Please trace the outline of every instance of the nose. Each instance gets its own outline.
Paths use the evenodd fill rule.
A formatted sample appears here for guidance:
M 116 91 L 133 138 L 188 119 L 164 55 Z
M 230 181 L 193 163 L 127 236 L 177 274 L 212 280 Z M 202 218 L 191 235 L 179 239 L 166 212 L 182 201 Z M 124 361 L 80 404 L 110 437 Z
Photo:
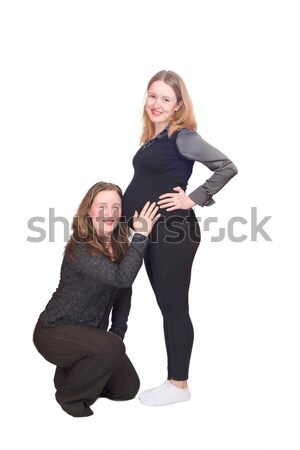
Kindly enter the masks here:
M 108 207 L 106 211 L 105 217 L 106 216 L 108 218 L 113 218 L 114 214 L 113 213 L 113 208 Z
M 157 98 L 154 104 L 155 107 L 159 107 L 160 105 L 160 100 L 161 99 Z
M 118 216 L 118 212 L 113 206 L 112 208 L 108 208 L 107 211 L 106 217 L 108 217 L 115 220 L 117 219 L 119 215 Z

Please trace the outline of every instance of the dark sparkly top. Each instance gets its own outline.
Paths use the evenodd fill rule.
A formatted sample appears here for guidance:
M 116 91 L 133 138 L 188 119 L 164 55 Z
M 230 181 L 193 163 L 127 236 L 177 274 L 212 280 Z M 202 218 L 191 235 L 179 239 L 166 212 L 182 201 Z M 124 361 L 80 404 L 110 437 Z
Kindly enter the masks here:
M 118 264 L 101 254 L 95 256 L 90 254 L 85 243 L 76 243 L 74 249 L 75 261 L 70 256 L 65 255 L 62 263 L 60 280 L 59 285 L 40 317 L 44 324 L 51 327 L 63 324 L 83 324 L 107 330 L 111 312 L 111 324 L 110 331 L 123 338 L 127 328 L 127 321 L 131 304 L 132 284 L 142 264 L 144 252 L 148 243 L 148 238 L 139 233 L 135 233 L 122 261 Z

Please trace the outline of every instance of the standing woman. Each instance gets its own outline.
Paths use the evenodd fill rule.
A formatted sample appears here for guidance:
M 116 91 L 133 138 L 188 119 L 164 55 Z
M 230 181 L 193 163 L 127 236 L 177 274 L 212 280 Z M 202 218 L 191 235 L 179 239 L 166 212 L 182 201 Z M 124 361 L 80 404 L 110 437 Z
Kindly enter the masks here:
M 124 193 L 123 204 L 123 213 L 131 227 L 131 219 L 136 208 L 140 208 L 147 201 L 156 202 L 160 207 L 161 216 L 150 235 L 150 244 L 146 250 L 144 258 L 147 273 L 163 317 L 164 332 L 168 364 L 167 380 L 161 386 L 142 392 L 139 397 L 143 404 L 151 406 L 165 405 L 189 400 L 190 392 L 187 385 L 189 365 L 193 342 L 193 326 L 189 315 L 188 294 L 193 260 L 200 241 L 200 231 L 198 222 L 192 208 L 197 204 L 201 206 L 209 206 L 215 203 L 212 197 L 237 173 L 236 167 L 225 155 L 202 139 L 196 131 L 197 127 L 193 111 L 192 103 L 183 80 L 175 72 L 163 70 L 153 76 L 148 84 L 143 116 L 143 129 L 141 137 L 142 146 L 133 158 L 134 177 Z M 187 195 L 185 191 L 196 160 L 215 173 L 195 190 Z
M 139 388 L 139 378 L 125 351 L 123 340 L 127 327 L 127 322 L 131 301 L 131 286 L 143 262 L 143 257 L 148 241 L 147 237 L 159 215 L 156 215 L 158 208 L 155 204 L 146 203 L 139 216 L 135 213 L 134 223 L 135 233 L 130 244 L 128 240 L 128 227 L 120 222 L 122 193 L 119 187 L 111 183 L 99 182 L 90 188 L 81 202 L 72 225 L 73 233 L 66 247 L 59 286 L 39 318 L 33 336 L 35 346 L 46 360 L 56 365 L 54 381 L 57 401 L 65 412 L 75 417 L 90 416 L 93 412 L 90 407 L 100 396 L 115 400 L 128 400 L 135 396 Z M 107 330 L 111 312 L 111 328 Z

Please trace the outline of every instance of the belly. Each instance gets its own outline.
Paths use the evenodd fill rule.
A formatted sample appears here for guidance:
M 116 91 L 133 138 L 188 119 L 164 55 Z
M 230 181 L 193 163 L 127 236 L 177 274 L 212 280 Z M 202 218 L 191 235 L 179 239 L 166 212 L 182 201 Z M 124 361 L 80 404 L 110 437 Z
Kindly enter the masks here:
M 158 184 L 157 180 L 152 182 L 147 182 L 144 180 L 140 180 L 134 177 L 130 184 L 128 186 L 124 194 L 123 199 L 123 204 L 122 208 L 124 217 L 127 222 L 131 219 L 134 214 L 135 209 L 139 214 L 147 201 L 153 202 L 157 202 L 159 200 L 159 196 L 166 193 L 174 193 L 176 192 L 172 189 L 177 186 L 183 187 L 181 188 L 186 190 L 186 185 L 182 184 L 177 184 L 171 183 L 166 180 L 162 180 Z M 173 212 L 168 212 L 164 209 L 160 209 L 160 214 L 165 215 L 169 215 Z

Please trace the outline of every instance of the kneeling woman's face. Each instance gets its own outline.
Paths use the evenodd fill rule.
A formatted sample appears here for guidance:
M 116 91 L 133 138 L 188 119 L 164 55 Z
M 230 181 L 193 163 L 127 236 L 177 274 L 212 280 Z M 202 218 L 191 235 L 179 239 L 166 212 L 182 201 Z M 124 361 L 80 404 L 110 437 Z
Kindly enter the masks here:
M 103 240 L 110 241 L 111 236 L 114 230 L 118 224 L 122 213 L 121 206 L 121 199 L 117 192 L 112 190 L 106 190 L 98 193 L 95 197 L 88 214 L 92 217 L 93 225 L 99 235 Z

